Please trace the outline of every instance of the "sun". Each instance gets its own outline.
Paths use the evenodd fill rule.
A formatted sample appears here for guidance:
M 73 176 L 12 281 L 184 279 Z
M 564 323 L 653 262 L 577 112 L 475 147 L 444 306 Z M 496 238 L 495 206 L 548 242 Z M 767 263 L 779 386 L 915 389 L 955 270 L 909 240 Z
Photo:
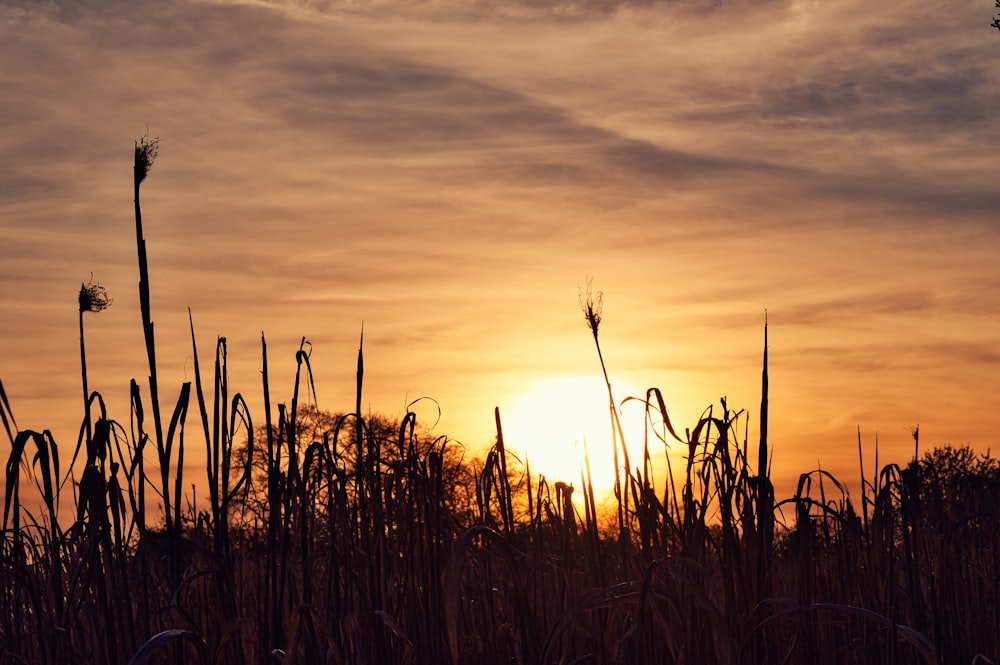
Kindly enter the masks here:
M 500 410 L 506 448 L 528 460 L 533 475 L 544 475 L 550 486 L 559 481 L 581 488 L 585 448 L 589 459 L 595 494 L 605 495 L 613 489 L 615 474 L 612 429 L 607 388 L 602 376 L 567 376 L 540 381 L 513 400 L 505 410 Z M 641 449 L 643 431 L 642 412 L 621 417 L 624 433 L 630 452 Z M 612 388 L 617 404 L 626 397 L 644 394 L 624 383 L 612 381 Z

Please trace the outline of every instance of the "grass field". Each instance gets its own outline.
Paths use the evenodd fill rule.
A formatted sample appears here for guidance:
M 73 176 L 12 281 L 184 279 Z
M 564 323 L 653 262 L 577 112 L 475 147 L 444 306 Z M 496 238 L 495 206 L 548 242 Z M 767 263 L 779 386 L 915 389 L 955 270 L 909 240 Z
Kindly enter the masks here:
M 505 449 L 499 411 L 495 445 L 481 458 L 472 458 L 446 437 L 429 437 L 411 412 L 398 422 L 362 414 L 364 349 L 358 345 L 356 402 L 339 414 L 319 413 L 311 403 L 310 345 L 302 340 L 294 385 L 281 387 L 286 401 L 272 403 L 266 340 L 261 339 L 264 413 L 252 415 L 243 397 L 228 390 L 226 340 L 219 338 L 210 374 L 203 375 L 195 347 L 194 380 L 168 392 L 180 395 L 162 419 L 139 191 L 156 156 L 157 140 L 146 137 L 135 145 L 135 208 L 141 315 L 148 360 L 148 384 L 133 381 L 127 421 L 112 419 L 101 395 L 87 389 L 84 315 L 107 307 L 107 295 L 96 283 L 82 284 L 80 296 L 81 377 L 84 398 L 79 441 L 70 457 L 57 448 L 50 433 L 17 429 L 12 406 L 0 386 L 0 412 L 9 443 L 0 563 L 0 660 L 4 663 L 679 663 L 760 664 L 993 663 L 1000 653 L 1000 462 L 963 447 L 920 452 L 917 431 L 913 463 L 859 470 L 862 492 L 853 503 L 840 480 L 818 469 L 802 474 L 794 496 L 776 497 L 769 476 L 766 328 L 758 441 L 748 442 L 746 417 L 722 401 L 686 430 L 673 426 L 657 389 L 645 394 L 650 426 L 641 459 L 632 459 L 620 436 L 611 462 L 618 471 L 612 515 L 600 514 L 587 467 L 580 478 L 551 481 L 535 476 Z M 600 361 L 600 294 L 584 292 L 581 303 Z M 684 467 L 653 478 L 667 442 L 686 451 Z M 207 461 L 205 477 L 189 478 L 182 472 L 193 445 Z M 207 509 L 184 501 L 192 485 L 208 489 Z M 621 430 L 609 381 L 609 418 Z

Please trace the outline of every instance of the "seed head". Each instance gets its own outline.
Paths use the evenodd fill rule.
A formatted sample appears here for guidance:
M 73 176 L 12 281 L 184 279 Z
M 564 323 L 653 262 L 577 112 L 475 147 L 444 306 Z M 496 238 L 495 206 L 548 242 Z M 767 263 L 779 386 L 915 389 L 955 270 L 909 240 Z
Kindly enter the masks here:
M 158 154 L 158 150 L 160 141 L 159 137 L 150 137 L 147 127 L 147 132 L 142 138 L 135 142 L 134 176 L 136 185 L 143 181 L 148 174 Z
M 602 319 L 603 301 L 603 292 L 599 291 L 595 294 L 592 289 L 592 279 L 588 279 L 586 287 L 579 287 L 579 303 L 589 327 L 596 337 Z
M 103 286 L 93 283 L 92 278 L 89 282 L 81 285 L 79 296 L 79 310 L 81 313 L 88 312 L 96 313 L 108 308 L 112 302 Z

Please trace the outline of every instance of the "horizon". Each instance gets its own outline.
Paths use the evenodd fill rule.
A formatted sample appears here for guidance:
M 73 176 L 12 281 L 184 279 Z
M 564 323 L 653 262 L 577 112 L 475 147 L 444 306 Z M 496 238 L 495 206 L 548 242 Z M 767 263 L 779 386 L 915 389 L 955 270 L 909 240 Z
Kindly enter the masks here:
M 167 416 L 182 382 L 193 379 L 188 310 L 192 312 L 203 373 L 208 371 L 217 335 L 228 339 L 232 391 L 244 392 L 259 423 L 261 332 L 267 337 L 272 403 L 288 400 L 300 339 L 311 343 L 319 409 L 353 411 L 356 354 L 364 330 L 366 408 L 396 418 L 414 398 L 432 397 L 442 411 L 435 429 L 476 451 L 492 443 L 494 406 L 504 415 L 545 382 L 600 377 L 600 365 L 577 296 L 589 279 L 606 296 L 600 343 L 611 379 L 640 391 L 659 387 L 679 431 L 721 398 L 748 412 L 750 449 L 756 450 L 765 311 L 769 338 L 769 440 L 778 495 L 818 464 L 853 488 L 857 483 L 859 428 L 870 477 L 877 434 L 880 462 L 910 460 L 917 426 L 923 451 L 948 443 L 988 451 L 1000 420 L 990 401 L 1000 360 L 999 190 L 997 41 L 987 3 L 921 4 L 901 12 L 856 2 L 736 4 L 705 12 L 695 2 L 648 6 L 580 1 L 540 6 L 427 3 L 421 10 L 382 5 L 211 2 L 15 5 L 0 6 L 0 55 L 6 63 L 0 147 L 0 378 L 21 429 L 51 429 L 64 452 L 73 446 L 81 421 L 76 293 L 92 277 L 115 300 L 109 310 L 86 317 L 89 387 L 104 394 L 112 418 L 128 422 L 128 379 L 147 376 L 137 307 L 130 144 L 147 132 L 162 139 L 160 155 L 141 190 L 163 410 Z M 422 402 L 421 422 L 433 421 L 437 410 Z

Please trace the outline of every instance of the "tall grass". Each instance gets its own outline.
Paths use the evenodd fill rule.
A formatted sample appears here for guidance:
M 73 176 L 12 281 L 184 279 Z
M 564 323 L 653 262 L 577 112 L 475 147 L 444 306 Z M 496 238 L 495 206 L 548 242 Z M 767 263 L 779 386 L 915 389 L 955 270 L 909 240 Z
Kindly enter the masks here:
M 287 356 L 297 369 L 287 402 L 272 404 L 267 341 L 261 335 L 263 413 L 252 419 L 246 400 L 230 387 L 226 338 L 216 340 L 211 387 L 206 391 L 189 312 L 195 381 L 181 385 L 170 419 L 161 421 L 146 253 L 138 194 L 159 145 L 147 137 L 136 144 L 134 184 L 141 320 L 148 359 L 148 399 L 133 379 L 126 426 L 113 419 L 99 392 L 88 392 L 81 295 L 81 367 L 84 401 L 80 438 L 67 466 L 52 433 L 20 430 L 0 382 L 0 415 L 8 443 L 0 565 L 0 661 L 15 663 L 723 663 L 989 663 L 1000 653 L 1000 463 L 965 449 L 934 449 L 904 466 L 861 467 L 860 515 L 844 483 L 820 468 L 801 474 L 795 495 L 777 501 L 769 473 L 775 448 L 768 439 L 768 346 L 765 320 L 759 439 L 750 446 L 750 416 L 721 400 L 682 433 L 671 420 L 661 392 L 651 387 L 642 398 L 646 424 L 641 460 L 628 457 L 616 399 L 607 383 L 616 475 L 612 515 L 600 515 L 589 468 L 609 461 L 584 459 L 578 479 L 536 477 L 507 447 L 499 410 L 495 410 L 496 440 L 480 458 L 446 437 L 432 436 L 411 409 L 397 422 L 363 411 L 364 345 L 359 339 L 353 410 L 332 413 L 319 409 L 308 340 Z M 587 290 L 580 298 L 606 380 L 609 375 L 598 337 L 603 296 Z M 205 476 L 184 478 L 185 445 L 193 436 L 205 445 Z M 187 483 L 208 487 L 206 507 L 183 499 Z M 29 501 L 20 483 L 31 482 L 41 502 Z M 580 491 L 582 516 L 572 499 Z M 186 427 L 193 407 L 197 425 Z

